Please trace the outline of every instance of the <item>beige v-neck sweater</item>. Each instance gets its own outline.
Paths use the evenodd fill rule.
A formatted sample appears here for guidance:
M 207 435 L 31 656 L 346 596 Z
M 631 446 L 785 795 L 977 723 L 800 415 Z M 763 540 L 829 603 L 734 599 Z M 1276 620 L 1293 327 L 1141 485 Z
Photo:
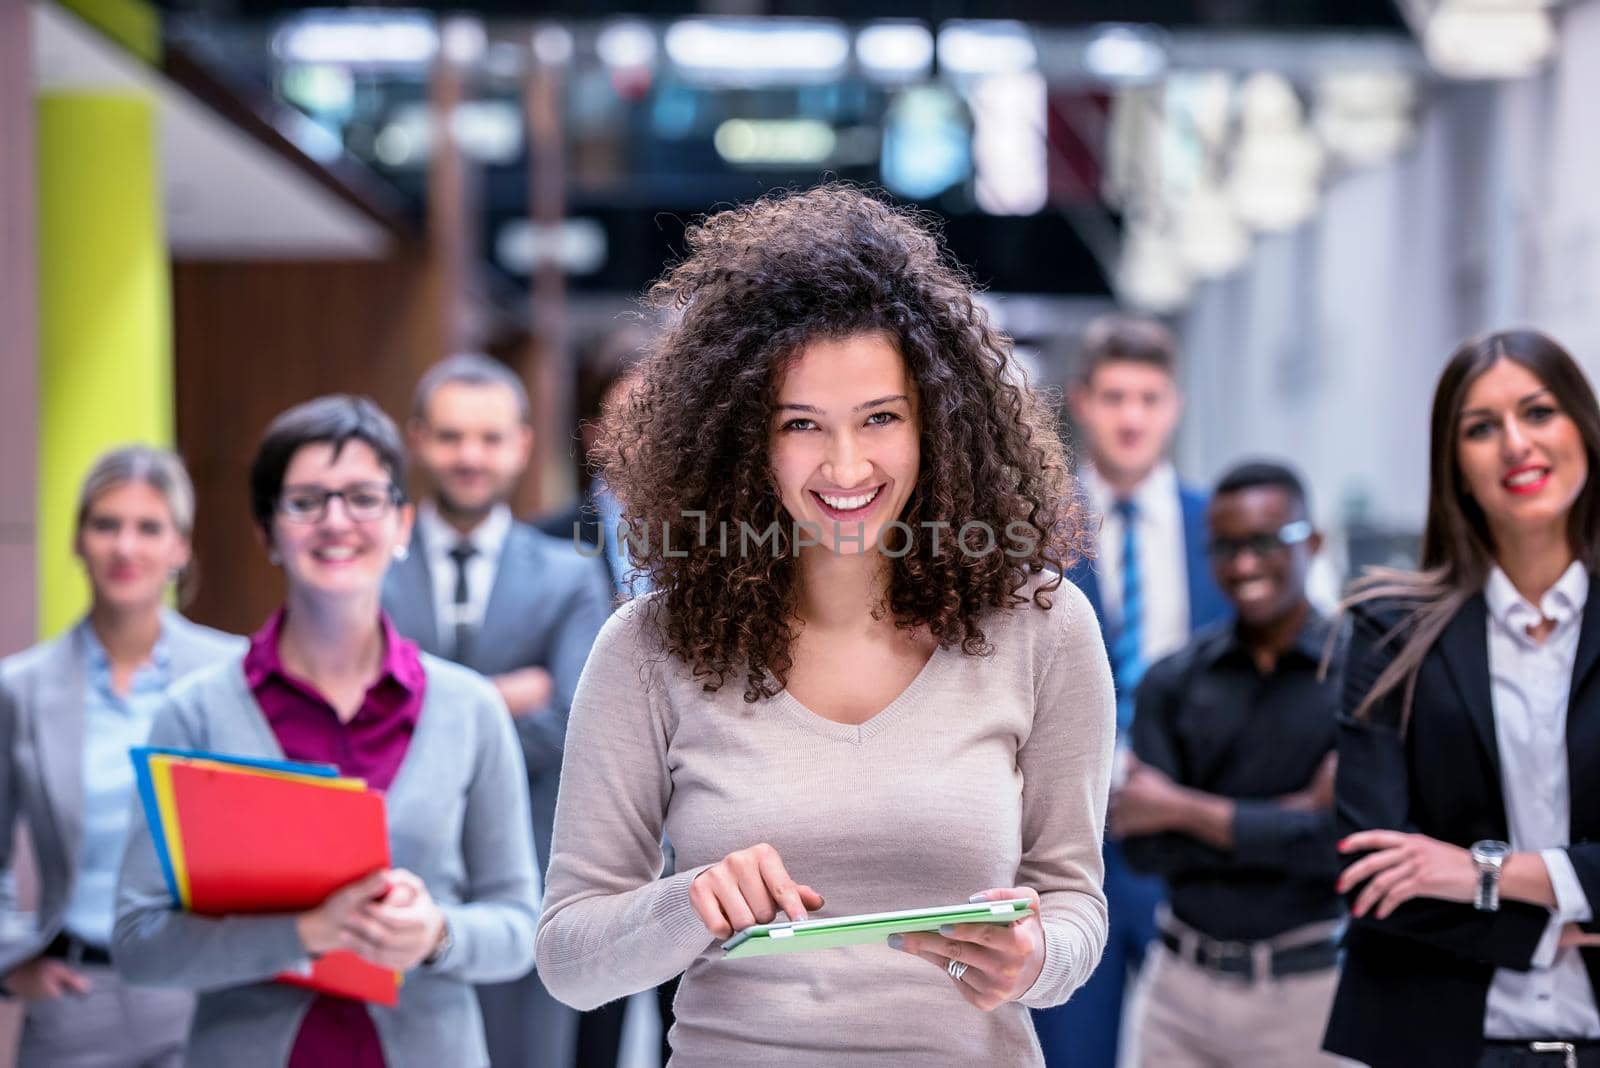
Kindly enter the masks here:
M 990 613 L 983 626 L 996 651 L 986 658 L 940 648 L 901 696 L 860 727 L 824 720 L 786 693 L 747 705 L 740 679 L 708 694 L 680 660 L 665 657 L 647 634 L 638 601 L 612 617 L 594 647 L 572 705 L 538 946 L 538 970 L 553 995 L 576 1007 L 589 1008 L 683 975 L 671 1037 L 674 1066 L 1042 1065 L 1027 1008 L 1058 1005 L 1086 980 L 1101 956 L 1107 929 L 1100 848 L 1114 735 L 1114 700 L 1107 658 L 1093 610 L 1079 591 L 1063 583 L 1049 612 L 1030 606 Z M 1021 1000 L 986 1014 L 967 1004 L 943 972 L 919 958 L 878 945 L 727 961 L 688 900 L 689 883 L 708 865 L 761 841 L 775 846 L 792 876 L 825 896 L 824 916 L 950 904 L 986 888 L 1027 885 L 1040 892 L 1047 946 L 1043 972 Z M 678 873 L 662 879 L 662 832 L 676 848 Z

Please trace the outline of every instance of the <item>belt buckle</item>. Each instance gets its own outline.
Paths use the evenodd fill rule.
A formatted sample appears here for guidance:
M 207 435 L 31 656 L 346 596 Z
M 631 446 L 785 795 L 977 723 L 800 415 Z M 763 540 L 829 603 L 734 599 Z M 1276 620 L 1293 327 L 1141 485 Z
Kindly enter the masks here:
M 1256 979 L 1256 960 L 1252 944 L 1243 942 L 1206 939 L 1200 947 L 1218 973 L 1238 975 L 1247 982 Z M 1230 971 L 1224 964 L 1236 960 L 1242 961 L 1244 968 L 1242 976 L 1238 971 Z
M 1530 1045 L 1530 1051 L 1536 1053 L 1561 1053 L 1564 1057 L 1564 1068 L 1578 1068 L 1577 1049 L 1573 1043 L 1556 1041 L 1532 1041 Z

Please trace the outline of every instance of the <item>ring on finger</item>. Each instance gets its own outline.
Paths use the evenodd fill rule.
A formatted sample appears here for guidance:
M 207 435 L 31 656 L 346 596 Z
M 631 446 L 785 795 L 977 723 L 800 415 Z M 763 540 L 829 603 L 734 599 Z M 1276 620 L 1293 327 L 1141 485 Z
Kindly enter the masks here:
M 954 959 L 950 959 L 947 965 L 947 972 L 955 980 L 960 981 L 968 969 L 968 964 Z

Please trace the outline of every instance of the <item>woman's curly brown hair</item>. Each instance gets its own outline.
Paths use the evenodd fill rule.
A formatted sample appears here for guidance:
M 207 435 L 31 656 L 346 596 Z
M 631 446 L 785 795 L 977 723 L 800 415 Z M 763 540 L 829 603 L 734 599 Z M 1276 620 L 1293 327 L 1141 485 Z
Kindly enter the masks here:
M 681 313 L 650 348 L 628 401 L 605 414 L 599 458 L 608 484 L 623 503 L 634 565 L 658 592 L 650 615 L 664 646 L 716 690 L 735 672 L 745 673 L 747 702 L 774 695 L 786 685 L 796 624 L 798 558 L 777 541 L 722 545 L 717 531 L 790 524 L 767 458 L 779 382 L 784 369 L 812 342 L 880 331 L 895 343 L 920 397 L 921 470 L 901 520 L 918 531 L 923 523 L 986 523 L 993 533 L 1024 525 L 1029 538 L 1012 541 L 1014 556 L 998 550 L 971 556 L 917 537 L 906 555 L 892 559 L 885 611 L 904 629 L 924 627 L 941 643 L 978 656 L 991 651 L 979 621 L 986 611 L 1028 603 L 1020 592 L 1034 573 L 1055 572 L 1031 598 L 1042 609 L 1086 539 L 1052 408 L 1023 384 L 1009 345 L 975 303 L 972 285 L 925 219 L 849 186 L 830 184 L 799 193 L 778 193 L 704 219 L 687 231 L 688 257 L 666 271 L 647 293 L 650 305 Z

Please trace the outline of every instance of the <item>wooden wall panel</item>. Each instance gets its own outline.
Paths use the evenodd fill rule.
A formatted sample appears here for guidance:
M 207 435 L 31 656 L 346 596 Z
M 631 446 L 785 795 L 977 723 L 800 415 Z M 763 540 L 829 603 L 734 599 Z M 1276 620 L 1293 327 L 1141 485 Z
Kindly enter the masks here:
M 0 379 L 5 385 L 0 391 L 0 589 L 8 609 L 0 615 L 0 657 L 32 644 L 36 638 L 36 557 L 35 548 L 38 463 L 38 317 L 33 36 L 30 5 L 20 0 L 0 0 Z
M 200 571 L 199 592 L 186 611 L 193 619 L 237 633 L 249 633 L 280 601 L 283 586 L 257 539 L 248 513 L 247 468 L 261 433 L 275 415 L 296 403 L 330 391 L 372 395 L 398 421 L 404 417 L 417 375 L 444 352 L 445 342 L 436 310 L 439 280 L 428 260 L 415 254 L 383 262 L 175 263 L 173 274 L 177 440 L 196 484 L 198 503 L 195 548 Z

